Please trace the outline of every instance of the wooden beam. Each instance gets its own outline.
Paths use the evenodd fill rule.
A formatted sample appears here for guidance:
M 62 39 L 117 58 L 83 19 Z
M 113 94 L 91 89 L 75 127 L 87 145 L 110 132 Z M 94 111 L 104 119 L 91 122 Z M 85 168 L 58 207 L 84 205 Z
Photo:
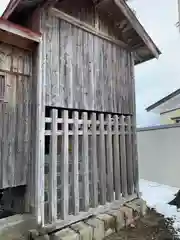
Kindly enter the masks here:
M 134 192 L 133 174 L 133 148 L 132 135 L 131 118 L 129 115 L 127 118 L 127 127 L 128 133 L 126 137 L 127 141 L 126 142 L 126 146 L 127 152 L 126 150 L 127 162 L 127 172 L 128 184 L 127 188 L 129 196 L 130 195 Z
M 108 114 L 107 119 L 107 129 L 108 133 L 107 138 L 107 143 L 106 147 L 107 151 L 107 183 L 107 199 L 110 203 L 111 202 L 114 200 L 114 192 L 113 175 L 113 160 L 112 143 L 112 119 L 111 114 Z
M 58 111 L 57 109 L 53 109 L 51 110 L 52 122 L 52 132 L 50 144 L 50 151 L 51 157 L 49 163 L 49 189 L 48 187 L 49 193 L 49 204 L 50 202 L 49 211 L 49 215 L 50 219 L 48 219 L 52 222 L 56 222 L 57 218 L 57 125 Z
M 114 117 L 114 121 L 115 127 L 114 125 L 115 133 L 113 146 L 114 152 L 114 177 L 115 181 L 114 179 L 115 191 L 115 199 L 118 200 L 120 199 L 121 188 L 120 173 L 120 161 L 119 144 L 119 132 L 118 125 L 119 121 L 118 119 L 118 115 L 115 115 Z
M 131 71 L 130 75 L 132 83 L 133 101 L 132 106 L 133 104 L 133 114 L 132 118 L 133 130 L 133 137 L 132 135 L 133 141 L 132 140 L 133 148 L 133 158 L 134 182 L 134 190 L 135 192 L 138 196 L 138 198 L 140 194 L 139 185 L 139 170 L 138 157 L 137 140 L 136 120 L 136 104 L 135 87 L 135 82 L 134 65 L 134 57 L 132 53 L 131 56 L 130 60 L 131 66 Z
M 92 201 L 93 201 L 92 203 L 93 207 L 97 207 L 98 205 L 98 173 L 97 156 L 97 138 L 96 127 L 97 129 L 96 120 L 96 113 L 92 113 L 92 156 L 91 162 L 92 160 L 92 190 L 93 194 Z
M 99 144 L 100 148 L 99 149 L 99 175 L 100 173 L 99 179 L 100 189 L 100 204 L 104 205 L 106 202 L 106 169 L 105 152 L 105 146 L 104 123 L 104 114 L 101 113 L 99 116 L 100 126 L 100 131 Z
M 121 168 L 121 177 L 122 189 L 122 193 L 123 197 L 127 197 L 127 171 L 126 154 L 125 137 L 125 131 L 124 116 L 122 115 L 121 114 L 120 119 L 121 130 L 120 132 L 121 136 L 120 134 L 120 154 L 121 158 L 120 156 L 121 162 L 120 166 Z
M 16 47 L 23 49 L 28 50 L 30 51 L 35 50 L 36 46 L 37 48 L 37 43 L 30 40 L 26 39 L 14 34 L 9 33 L 0 29 L 0 41 L 4 43 L 9 44 Z
M 0 30 L 7 32 L 8 34 L 12 34 L 20 37 L 24 39 L 30 40 L 34 42 L 38 42 L 38 44 L 41 40 L 41 33 L 37 33 L 27 28 L 25 28 L 19 25 L 15 24 L 12 23 L 1 18 L 0 19 Z
M 35 160 L 35 201 L 36 213 L 35 211 L 37 224 L 41 226 L 44 226 L 44 167 L 45 163 L 44 154 L 44 150 L 45 142 L 44 144 L 45 123 L 45 84 L 46 80 L 45 78 L 46 74 L 43 74 L 44 69 L 43 64 L 42 54 L 45 50 L 42 43 L 40 43 L 38 47 L 38 51 L 37 56 L 36 58 L 38 62 L 37 65 L 37 89 L 36 94 L 37 100 L 36 104 L 37 108 L 36 111 L 37 111 L 36 116 L 36 148 L 35 155 L 36 153 Z
M 79 160 L 79 142 L 78 129 L 79 125 L 78 122 L 79 118 L 79 114 L 76 110 L 74 113 L 74 124 L 73 128 L 74 130 L 73 147 L 73 195 L 74 209 L 74 213 L 76 216 L 79 212 L 79 166 L 78 168 Z
M 61 170 L 62 178 L 62 194 L 63 198 L 61 202 L 62 215 L 63 219 L 66 219 L 68 215 L 69 211 L 69 143 L 68 124 L 68 110 L 64 110 L 63 113 L 63 145 L 62 143 L 63 150 L 62 148 L 63 157 L 61 165 L 62 172 Z
M 89 207 L 89 160 L 88 138 L 88 133 L 87 116 L 87 112 L 83 112 L 83 157 L 82 161 L 83 169 L 83 201 L 84 207 L 83 205 L 84 211 L 88 211 Z
M 119 40 L 114 39 L 111 37 L 102 32 L 95 29 L 95 28 L 88 24 L 81 21 L 76 18 L 69 15 L 61 11 L 54 8 L 52 8 L 51 10 L 50 8 L 50 13 L 54 16 L 59 18 L 77 27 L 94 35 L 106 40 L 119 46 L 122 48 L 128 49 L 128 45 L 125 43 Z

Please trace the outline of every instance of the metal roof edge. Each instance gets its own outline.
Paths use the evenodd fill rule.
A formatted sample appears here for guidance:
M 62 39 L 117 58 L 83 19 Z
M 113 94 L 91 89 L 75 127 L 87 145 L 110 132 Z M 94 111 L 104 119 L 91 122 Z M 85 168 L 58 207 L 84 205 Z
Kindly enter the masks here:
M 147 113 L 148 112 L 154 109 L 167 101 L 180 94 L 180 89 L 178 89 L 168 95 L 159 100 L 153 104 L 152 104 L 146 108 Z

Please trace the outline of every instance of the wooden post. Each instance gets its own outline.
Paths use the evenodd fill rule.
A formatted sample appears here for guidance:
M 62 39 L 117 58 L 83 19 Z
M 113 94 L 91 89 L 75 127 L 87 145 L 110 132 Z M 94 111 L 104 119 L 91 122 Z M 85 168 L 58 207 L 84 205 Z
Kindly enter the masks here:
M 96 113 L 92 113 L 92 160 L 91 158 L 92 164 L 92 180 L 93 196 L 93 207 L 97 207 L 98 203 L 98 174 L 97 157 L 97 140 L 96 123 Z
M 107 121 L 107 147 L 106 145 L 107 151 L 107 199 L 110 203 L 111 202 L 114 200 L 114 194 L 113 177 L 113 164 L 112 147 L 112 121 L 111 114 L 108 114 Z
M 115 181 L 114 179 L 115 185 L 115 196 L 116 200 L 119 200 L 120 198 L 121 181 L 120 180 L 120 162 L 119 145 L 119 138 L 118 121 L 118 117 L 116 114 L 114 118 L 115 122 L 115 125 L 114 130 L 115 128 L 114 144 L 113 149 L 114 147 L 114 167 Z
M 45 225 L 44 224 L 44 165 L 45 163 L 44 158 L 44 154 L 45 122 L 45 83 L 46 81 L 45 66 L 43 66 L 43 53 L 45 53 L 45 43 L 40 42 L 38 47 L 37 62 L 38 60 L 37 75 L 37 89 L 36 93 L 37 99 L 36 125 L 36 137 L 35 158 L 35 204 L 36 212 L 35 210 L 37 224 L 41 226 Z M 45 35 L 44 37 L 44 42 L 45 40 Z
M 84 211 L 88 211 L 89 207 L 89 170 L 88 153 L 88 133 L 87 116 L 87 112 L 83 112 L 83 157 L 82 161 L 83 167 L 83 192 L 84 206 Z
M 132 83 L 133 101 L 133 114 L 132 118 L 133 132 L 133 142 L 132 140 L 133 148 L 133 159 L 134 183 L 134 189 L 135 193 L 139 196 L 140 193 L 139 188 L 139 169 L 138 160 L 137 143 L 137 139 L 136 122 L 136 107 L 135 90 L 135 85 L 134 68 L 134 56 L 132 52 L 130 56 L 131 70 L 130 75 Z
M 126 154 L 125 137 L 125 130 L 124 117 L 122 114 L 120 117 L 121 130 L 120 135 L 121 133 L 120 138 L 120 148 L 121 164 L 121 175 L 122 191 L 123 197 L 127 197 L 127 173 L 126 158 Z
M 53 109 L 51 110 L 52 116 L 51 114 L 52 122 L 52 126 L 50 146 L 50 151 L 51 157 L 49 163 L 49 205 L 50 203 L 49 210 L 49 214 L 50 220 L 51 222 L 55 222 L 57 219 L 57 123 L 58 111 L 57 109 Z
M 126 145 L 127 149 L 127 164 L 128 170 L 127 168 L 128 175 L 127 173 L 128 179 L 128 193 L 129 195 L 133 193 L 133 186 L 134 188 L 133 179 L 133 164 L 132 147 L 132 140 L 131 123 L 131 118 L 129 115 L 127 118 L 127 142 L 126 140 L 127 147 Z
M 76 110 L 74 113 L 74 131 L 73 148 L 73 182 L 73 195 L 74 209 L 74 213 L 76 216 L 79 212 L 79 172 L 78 168 L 79 154 L 79 144 L 78 127 L 79 114 Z
M 100 184 L 100 202 L 103 206 L 106 202 L 106 170 L 105 153 L 105 145 L 104 128 L 104 114 L 101 113 L 100 116 L 99 120 L 100 122 L 100 136 L 99 143 L 100 147 L 99 152 L 99 162 Z
M 62 149 L 63 156 L 61 168 L 62 170 L 62 196 L 63 196 L 61 208 L 62 212 L 62 215 L 63 219 L 66 219 L 68 215 L 69 201 L 69 141 L 68 122 L 68 110 L 64 110 L 63 113 L 63 145 L 62 143 L 63 151 Z

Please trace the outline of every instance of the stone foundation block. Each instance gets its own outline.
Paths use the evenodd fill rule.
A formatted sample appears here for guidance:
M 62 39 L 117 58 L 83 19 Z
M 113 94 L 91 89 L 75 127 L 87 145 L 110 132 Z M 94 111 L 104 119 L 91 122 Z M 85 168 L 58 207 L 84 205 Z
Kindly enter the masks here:
M 147 205 L 146 201 L 145 201 L 142 199 L 134 199 L 136 200 L 132 201 L 132 204 L 134 204 L 138 206 L 140 210 L 140 216 L 145 216 L 147 211 Z
M 50 240 L 49 236 L 47 235 L 43 235 L 45 236 L 40 236 L 35 238 L 35 240 Z
M 95 218 L 91 218 L 85 221 L 85 222 L 92 227 L 93 232 L 93 236 L 92 239 L 95 240 L 102 240 L 105 236 L 104 222 L 102 220 Z
M 121 230 L 121 229 L 125 227 L 125 216 L 124 212 L 122 212 L 118 210 L 112 210 L 107 213 L 115 218 L 115 229 L 117 232 Z
M 71 227 L 75 232 L 79 234 L 80 238 L 78 239 L 83 240 L 92 240 L 93 234 L 93 230 L 91 226 L 87 224 L 84 223 L 84 222 L 81 222 L 71 225 Z
M 101 214 L 97 216 L 97 220 L 98 219 L 104 222 L 104 224 L 105 236 L 109 236 L 111 234 L 115 232 L 116 226 L 116 222 L 115 217 L 107 214 Z
M 134 222 L 133 213 L 133 209 L 129 208 L 125 206 L 124 206 L 120 208 L 120 212 L 124 213 L 125 219 L 125 226 L 127 226 Z
M 50 236 L 50 240 L 80 240 L 79 236 L 80 235 L 76 233 L 76 232 L 69 228 L 65 228 L 67 229 L 64 229 L 58 232 L 54 233 Z
M 131 209 L 132 209 L 133 213 L 133 217 L 135 220 L 139 217 L 141 216 L 141 209 L 140 205 L 137 205 L 139 204 L 132 202 L 128 202 L 130 203 L 125 203 L 127 204 L 123 205 Z

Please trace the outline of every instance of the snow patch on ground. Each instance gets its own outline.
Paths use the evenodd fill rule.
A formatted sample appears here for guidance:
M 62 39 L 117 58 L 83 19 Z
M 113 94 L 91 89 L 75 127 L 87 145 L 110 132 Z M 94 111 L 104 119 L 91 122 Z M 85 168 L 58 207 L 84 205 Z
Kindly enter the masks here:
M 173 226 L 176 231 L 178 231 L 178 235 L 180 236 L 180 212 L 178 212 L 176 206 L 172 206 L 168 204 L 169 202 L 175 198 L 175 194 L 177 193 L 179 189 L 177 188 L 168 186 L 145 180 L 140 179 L 140 190 L 142 194 L 142 198 L 147 202 L 148 207 L 153 208 L 159 213 L 164 215 L 166 219 L 167 218 L 171 218 L 175 221 L 174 222 Z

